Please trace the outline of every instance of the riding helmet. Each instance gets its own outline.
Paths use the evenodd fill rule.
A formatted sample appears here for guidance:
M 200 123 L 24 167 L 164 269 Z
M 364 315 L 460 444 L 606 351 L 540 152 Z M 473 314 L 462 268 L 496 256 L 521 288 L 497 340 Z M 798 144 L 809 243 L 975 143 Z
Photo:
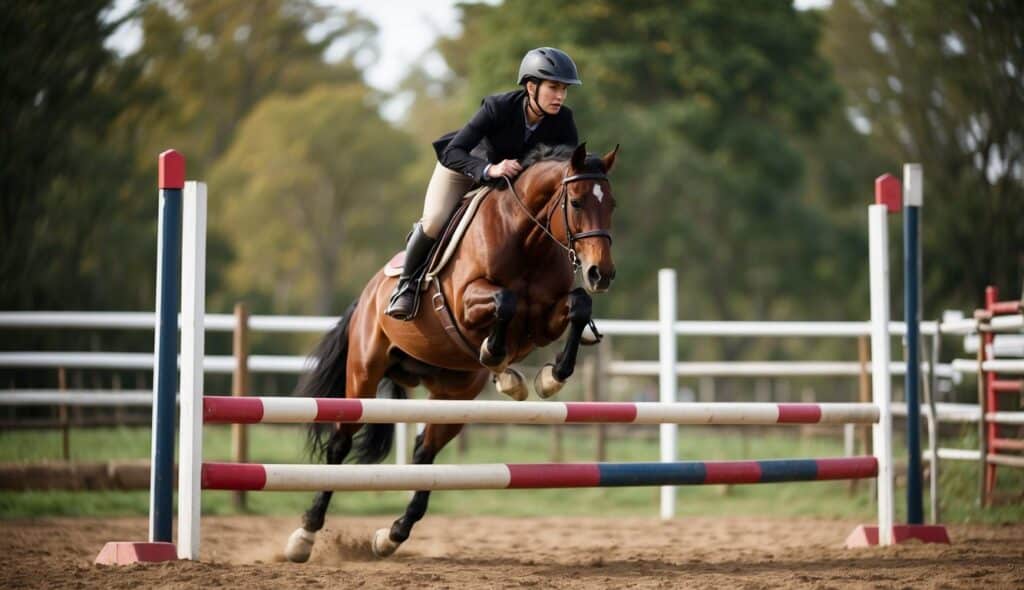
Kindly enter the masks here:
M 581 85 L 583 81 L 579 79 L 577 68 L 573 60 L 564 52 L 558 49 L 549 47 L 542 47 L 528 51 L 522 59 L 519 69 L 518 84 L 522 85 L 527 79 L 532 78 L 555 81 L 570 85 Z

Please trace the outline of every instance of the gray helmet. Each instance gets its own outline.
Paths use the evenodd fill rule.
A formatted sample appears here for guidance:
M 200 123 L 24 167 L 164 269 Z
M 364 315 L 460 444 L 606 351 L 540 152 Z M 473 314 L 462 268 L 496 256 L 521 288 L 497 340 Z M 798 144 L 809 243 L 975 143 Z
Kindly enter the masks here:
M 571 85 L 581 85 L 576 66 L 572 59 L 563 51 L 549 47 L 542 47 L 528 51 L 522 59 L 519 69 L 518 84 L 522 85 L 528 78 L 535 78 L 541 80 L 550 80 Z

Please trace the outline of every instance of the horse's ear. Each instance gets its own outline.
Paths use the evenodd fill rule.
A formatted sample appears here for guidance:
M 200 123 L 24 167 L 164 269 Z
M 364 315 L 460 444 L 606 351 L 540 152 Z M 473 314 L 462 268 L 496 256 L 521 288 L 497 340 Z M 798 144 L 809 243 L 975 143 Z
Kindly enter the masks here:
M 602 162 L 603 168 L 606 174 L 610 172 L 614 165 L 616 158 L 620 146 L 618 143 L 613 150 L 602 157 Z
M 583 170 L 585 163 L 587 154 L 586 147 L 586 142 L 582 142 L 574 151 L 571 160 L 572 169 L 578 171 Z

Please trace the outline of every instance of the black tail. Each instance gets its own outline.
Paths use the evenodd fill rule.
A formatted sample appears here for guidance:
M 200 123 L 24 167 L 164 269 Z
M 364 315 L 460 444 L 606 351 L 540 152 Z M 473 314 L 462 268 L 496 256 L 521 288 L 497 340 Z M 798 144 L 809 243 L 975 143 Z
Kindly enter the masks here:
M 392 446 L 394 435 L 394 424 L 375 424 L 365 424 L 360 431 L 356 434 L 349 462 L 364 464 L 372 464 L 379 463 L 389 455 Z M 378 387 L 377 398 L 406 399 L 407 395 L 405 389 L 389 378 L 385 377 L 381 381 Z
M 345 397 L 346 371 L 348 351 L 349 324 L 358 302 L 354 302 L 344 313 L 334 328 L 327 333 L 310 356 L 316 361 L 316 366 L 301 378 L 293 395 L 301 397 Z M 359 463 L 379 463 L 390 453 L 394 434 L 394 424 L 367 424 L 362 427 L 355 437 L 349 461 Z M 326 423 L 314 423 L 309 426 L 307 434 L 307 447 L 313 461 L 322 462 L 325 458 L 330 437 L 334 430 L 334 425 Z M 404 400 L 407 396 L 405 389 L 385 376 L 378 386 L 377 397 L 386 397 Z
M 353 302 L 341 317 L 336 326 L 327 333 L 310 356 L 316 363 L 310 372 L 303 374 L 293 394 L 300 397 L 345 397 L 346 369 L 348 354 L 348 337 L 350 320 L 358 302 Z M 307 444 L 311 457 L 316 461 L 323 461 L 326 452 L 328 435 L 333 429 L 332 424 L 314 423 L 308 429 Z

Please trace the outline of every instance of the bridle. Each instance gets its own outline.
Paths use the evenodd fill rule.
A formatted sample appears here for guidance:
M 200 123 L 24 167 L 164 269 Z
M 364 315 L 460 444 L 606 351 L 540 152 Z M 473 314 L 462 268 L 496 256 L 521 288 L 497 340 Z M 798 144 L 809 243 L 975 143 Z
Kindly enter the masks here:
M 574 182 L 586 180 L 607 180 L 606 174 L 602 172 L 589 172 L 563 176 L 560 189 L 555 201 L 557 208 L 560 199 L 567 237 L 568 245 L 564 244 L 554 236 L 550 229 L 553 212 L 548 215 L 547 222 L 543 224 L 531 213 L 517 193 L 511 180 L 505 176 L 502 176 L 517 202 L 526 214 L 549 238 L 566 251 L 574 272 L 581 268 L 575 248 L 575 242 L 589 238 L 605 238 L 611 243 L 612 237 L 609 231 L 605 229 L 591 230 L 574 234 L 569 223 L 568 208 L 569 204 L 568 193 L 568 185 Z
M 608 239 L 610 244 L 612 241 L 612 237 L 609 231 L 604 229 L 591 230 L 574 234 L 569 224 L 568 209 L 569 200 L 568 197 L 568 184 L 578 181 L 585 180 L 607 180 L 607 175 L 603 173 L 582 173 L 564 177 L 561 182 L 562 186 L 560 197 L 562 200 L 562 207 L 567 237 L 570 249 L 574 248 L 574 243 L 580 240 L 593 237 L 600 237 Z M 550 217 L 548 225 L 550 226 Z

